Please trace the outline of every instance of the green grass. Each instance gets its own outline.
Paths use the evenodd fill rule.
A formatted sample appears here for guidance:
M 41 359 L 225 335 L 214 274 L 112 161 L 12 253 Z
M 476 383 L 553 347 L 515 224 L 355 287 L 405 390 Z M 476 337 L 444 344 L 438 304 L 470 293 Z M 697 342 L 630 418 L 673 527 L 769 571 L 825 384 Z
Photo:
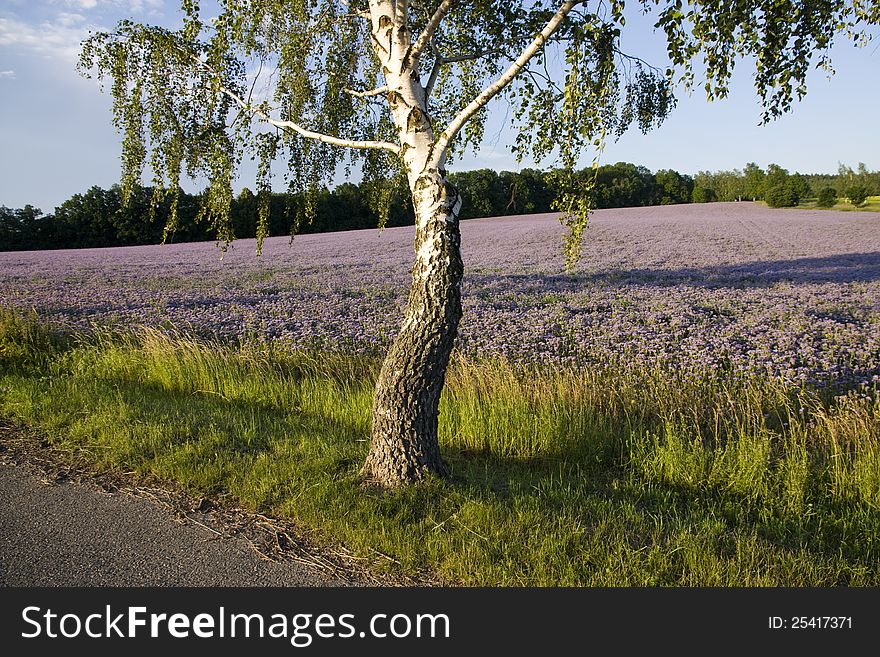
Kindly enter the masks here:
M 798 206 L 802 209 L 816 209 L 825 210 L 848 211 L 863 211 L 880 212 L 880 196 L 869 196 L 864 205 L 857 207 L 853 205 L 843 198 L 839 198 L 837 203 L 832 207 L 826 208 L 818 206 L 815 199 L 804 201 Z
M 369 359 L 217 345 L 151 332 L 61 338 L 34 319 L 3 312 L 0 316 L 0 414 L 40 429 L 58 446 L 91 460 L 97 467 L 136 470 L 184 485 L 196 494 L 226 494 L 253 510 L 298 520 L 327 542 L 340 542 L 359 555 L 388 554 L 406 572 L 428 571 L 447 581 L 472 585 L 650 586 L 655 585 L 880 585 L 880 412 L 876 398 L 852 393 L 838 398 L 787 389 L 772 380 L 682 382 L 666 371 L 628 379 L 607 371 L 567 371 L 514 367 L 503 362 L 453 362 L 441 408 L 442 446 L 454 476 L 409 489 L 384 492 L 362 486 L 358 470 L 368 448 L 370 399 L 377 364 Z

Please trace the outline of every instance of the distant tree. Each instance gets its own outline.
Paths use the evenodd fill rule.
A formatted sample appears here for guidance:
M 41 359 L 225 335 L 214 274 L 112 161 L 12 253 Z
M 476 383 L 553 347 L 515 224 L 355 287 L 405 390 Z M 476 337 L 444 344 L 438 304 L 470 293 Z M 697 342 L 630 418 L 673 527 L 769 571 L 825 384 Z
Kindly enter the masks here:
M 797 205 L 802 200 L 810 196 L 812 191 L 806 177 L 799 173 L 795 173 L 790 176 L 788 180 L 788 184 L 790 188 L 792 197 L 794 201 L 794 205 Z
M 855 170 L 850 166 L 840 163 L 838 169 L 835 186 L 839 196 L 849 197 L 848 190 L 855 185 L 863 182 L 858 176 Z
M 718 182 L 714 173 L 706 170 L 702 171 L 698 171 L 694 178 L 694 190 L 699 198 L 704 200 L 694 200 L 694 202 L 706 202 L 718 200 Z M 697 188 L 702 190 L 696 193 Z
M 765 194 L 765 200 L 768 206 L 772 208 L 792 207 L 797 205 L 791 186 L 784 182 L 768 185 Z
M 106 192 L 104 197 L 109 209 L 113 209 L 109 218 L 113 228 L 113 234 L 103 246 L 118 246 L 145 244 L 155 244 L 161 241 L 165 224 L 169 209 L 167 199 L 158 197 L 151 188 L 138 187 L 132 191 L 132 195 L 127 204 L 122 204 L 120 187 L 116 185 Z M 179 196 L 184 194 L 181 189 Z
M 373 226 L 380 225 L 394 226 L 415 225 L 415 211 L 407 179 L 403 176 L 397 176 L 389 181 L 366 179 L 360 185 L 362 201 L 367 204 L 370 218 Z
M 745 195 L 753 201 L 762 199 L 764 195 L 766 180 L 766 173 L 755 163 L 751 162 L 746 165 L 743 172 Z
M 498 174 L 492 169 L 480 169 L 450 174 L 450 182 L 458 189 L 462 199 L 462 207 L 460 218 L 490 217 L 504 214 L 507 201 L 503 184 Z
M 40 209 L 28 204 L 22 209 L 12 209 L 4 206 L 0 207 L 0 251 L 30 249 L 41 248 L 42 243 L 56 244 L 53 228 L 53 215 L 44 215 Z
M 869 194 L 867 188 L 863 185 L 859 183 L 855 183 L 848 187 L 845 194 L 849 201 L 852 205 L 858 207 L 865 204 Z
M 660 197 L 659 202 L 663 204 L 691 203 L 692 197 L 694 186 L 694 180 L 689 176 L 680 174 L 676 171 L 669 169 L 657 171 L 654 177 L 660 191 Z
M 836 175 L 827 173 L 813 173 L 811 174 L 804 174 L 804 177 L 810 188 L 812 190 L 818 194 L 818 191 L 830 186 L 840 197 L 840 191 L 837 187 Z
M 735 169 L 728 171 L 719 171 L 714 174 L 715 184 L 715 188 L 718 196 L 718 200 L 725 201 L 741 201 L 745 195 L 745 183 L 743 175 L 741 171 Z
M 836 205 L 838 196 L 836 190 L 831 187 L 826 187 L 819 191 L 817 199 L 817 206 L 825 208 L 830 208 Z
M 773 208 L 790 207 L 797 205 L 805 183 L 802 177 L 794 178 L 787 170 L 776 164 L 772 163 L 768 166 L 766 178 L 764 198 L 768 206 Z
M 596 208 L 612 208 L 644 206 L 657 204 L 661 195 L 661 191 L 654 177 L 647 168 L 624 162 L 619 162 L 612 165 L 603 165 L 594 173 L 591 169 L 581 170 L 580 175 L 586 186 L 592 178 L 595 185 L 594 194 Z
M 863 162 L 859 162 L 855 171 L 850 167 L 840 164 L 838 170 L 838 179 L 836 187 L 841 194 L 845 195 L 846 189 L 855 184 L 859 184 L 865 187 L 868 191 L 868 195 L 880 194 L 880 171 L 871 172 Z
M 765 181 L 767 186 L 777 185 L 781 183 L 787 182 L 789 175 L 790 175 L 788 170 L 775 163 L 770 163 L 767 168 Z
M 349 230 L 369 227 L 371 219 L 370 212 L 362 197 L 362 191 L 359 186 L 352 183 L 347 182 L 339 185 L 333 190 L 323 189 L 314 200 L 315 208 L 311 226 L 308 232 L 325 232 L 333 230 Z
M 21 230 L 14 210 L 5 206 L 0 206 L 0 251 L 18 250 L 21 239 Z
M 549 212 L 553 206 L 554 196 L 547 182 L 547 175 L 541 171 L 530 168 L 525 168 L 518 172 L 503 171 L 499 176 L 504 189 L 505 209 L 504 214 L 516 214 Z
M 94 186 L 82 194 L 76 194 L 55 209 L 55 219 L 59 227 L 59 231 L 69 238 L 69 246 L 84 247 L 102 247 L 116 244 L 116 228 L 113 217 L 120 207 L 119 197 L 110 190 L 105 190 L 98 186 Z
M 256 234 L 256 228 L 258 220 L 258 201 L 251 189 L 245 186 L 233 201 L 231 207 L 231 223 L 236 235 L 243 237 L 254 237 Z
M 209 191 L 204 190 L 199 194 L 187 194 L 178 188 L 176 197 L 169 194 L 163 196 L 158 213 L 165 222 L 162 241 L 183 243 L 208 240 L 216 237 L 215 227 L 211 219 L 205 212 L 204 197 Z
M 717 198 L 716 192 L 711 188 L 695 185 L 692 194 L 692 203 L 704 203 L 715 202 Z

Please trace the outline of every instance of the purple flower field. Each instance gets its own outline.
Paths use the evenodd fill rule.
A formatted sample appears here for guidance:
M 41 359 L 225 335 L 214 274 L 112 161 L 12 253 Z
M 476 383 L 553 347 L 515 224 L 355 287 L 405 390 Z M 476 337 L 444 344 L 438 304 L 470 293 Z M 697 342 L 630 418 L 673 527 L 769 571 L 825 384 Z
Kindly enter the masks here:
M 746 202 L 597 211 L 591 220 L 579 269 L 574 275 L 563 274 L 562 229 L 553 214 L 471 220 L 462 223 L 465 313 L 457 347 L 468 355 L 501 355 L 517 361 L 609 366 L 626 370 L 659 366 L 678 369 L 687 377 L 730 371 L 775 375 L 794 383 L 854 385 L 880 382 L 880 214 L 768 209 Z M 412 259 L 412 227 L 304 236 L 269 238 L 259 259 L 252 239 L 239 241 L 224 255 L 213 243 L 60 251 L 0 253 L 0 305 L 23 309 L 35 308 L 42 317 L 83 327 L 99 324 L 170 326 L 208 336 L 239 340 L 277 340 L 295 346 L 354 352 L 371 351 L 388 343 L 402 318 Z

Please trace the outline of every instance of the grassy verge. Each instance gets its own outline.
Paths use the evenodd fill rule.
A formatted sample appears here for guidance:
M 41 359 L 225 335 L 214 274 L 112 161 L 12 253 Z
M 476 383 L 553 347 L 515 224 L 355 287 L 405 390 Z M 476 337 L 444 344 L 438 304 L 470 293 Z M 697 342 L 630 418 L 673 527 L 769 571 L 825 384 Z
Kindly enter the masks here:
M 865 204 L 857 207 L 853 205 L 844 199 L 839 199 L 835 205 L 829 208 L 818 206 L 816 200 L 810 200 L 802 202 L 798 207 L 802 209 L 837 210 L 838 211 L 857 211 L 880 212 L 880 196 L 872 196 L 867 198 Z
M 59 446 L 89 457 L 97 466 L 134 469 L 183 484 L 197 494 L 229 494 L 256 511 L 294 518 L 363 555 L 376 550 L 392 557 L 389 568 L 428 569 L 450 581 L 473 585 L 878 585 L 880 556 L 880 410 L 875 396 L 854 394 L 825 399 L 808 391 L 791 391 L 772 381 L 679 381 L 669 372 L 647 372 L 637 379 L 625 379 L 608 372 L 515 368 L 500 362 L 455 362 L 440 411 L 443 447 L 454 477 L 407 490 L 384 492 L 363 488 L 357 472 L 367 449 L 370 397 L 377 364 L 367 359 L 213 345 L 149 331 L 63 340 L 33 318 L 0 314 L 0 414 L 41 429 Z

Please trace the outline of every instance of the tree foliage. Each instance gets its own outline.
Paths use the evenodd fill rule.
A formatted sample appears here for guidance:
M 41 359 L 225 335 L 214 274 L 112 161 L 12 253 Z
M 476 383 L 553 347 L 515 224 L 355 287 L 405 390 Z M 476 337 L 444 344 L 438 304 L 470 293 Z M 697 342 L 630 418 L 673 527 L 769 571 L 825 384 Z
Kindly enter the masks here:
M 655 180 L 660 192 L 660 197 L 659 202 L 662 204 L 678 204 L 691 202 L 694 186 L 694 179 L 687 175 L 683 175 L 672 169 L 658 170 L 655 175 Z
M 841 35 L 863 46 L 871 38 L 873 26 L 880 22 L 880 5 L 874 0 L 752 0 L 731 2 L 727 0 L 697 0 L 685 4 L 680 0 L 642 0 L 644 6 L 657 6 L 659 19 L 656 25 L 667 33 L 670 60 L 682 70 L 682 80 L 689 85 L 696 84 L 695 63 L 700 61 L 705 69 L 703 86 L 710 99 L 725 97 L 729 90 L 729 82 L 736 63 L 741 57 L 753 57 L 756 65 L 755 86 L 764 107 L 762 118 L 766 122 L 790 110 L 794 101 L 804 97 L 808 72 L 815 67 L 829 72 L 833 71 L 830 55 L 831 47 Z
M 750 200 L 766 200 L 772 204 L 792 205 L 807 199 L 817 190 L 828 188 L 839 197 L 847 197 L 846 190 L 854 184 L 862 185 L 869 195 L 880 195 L 880 171 L 871 171 L 861 162 L 855 171 L 846 165 L 840 165 L 838 174 L 813 174 L 791 173 L 774 163 L 769 164 L 766 171 L 754 163 L 748 163 L 743 170 L 700 172 L 695 179 L 695 184 L 704 190 L 696 194 L 705 201 L 705 191 L 710 190 L 711 200 L 734 201 L 744 198 Z
M 869 194 L 868 189 L 863 185 L 859 183 L 856 183 L 849 186 L 846 190 L 845 194 L 851 204 L 858 207 L 865 203 Z
M 697 203 L 703 203 L 714 202 L 718 200 L 715 190 L 710 187 L 705 187 L 696 183 L 692 192 L 692 202 Z
M 756 201 L 763 198 L 765 192 L 766 174 L 756 163 L 750 162 L 743 168 L 743 185 L 746 197 L 753 201 Z
M 825 208 L 830 208 L 836 205 L 838 196 L 836 190 L 832 187 L 824 187 L 819 193 L 817 197 L 817 206 Z
M 791 174 L 785 169 L 775 164 L 770 164 L 768 168 L 765 183 L 765 199 L 769 207 L 777 208 L 784 207 L 793 207 L 798 205 L 800 201 L 808 195 L 810 191 L 807 181 L 801 174 Z

